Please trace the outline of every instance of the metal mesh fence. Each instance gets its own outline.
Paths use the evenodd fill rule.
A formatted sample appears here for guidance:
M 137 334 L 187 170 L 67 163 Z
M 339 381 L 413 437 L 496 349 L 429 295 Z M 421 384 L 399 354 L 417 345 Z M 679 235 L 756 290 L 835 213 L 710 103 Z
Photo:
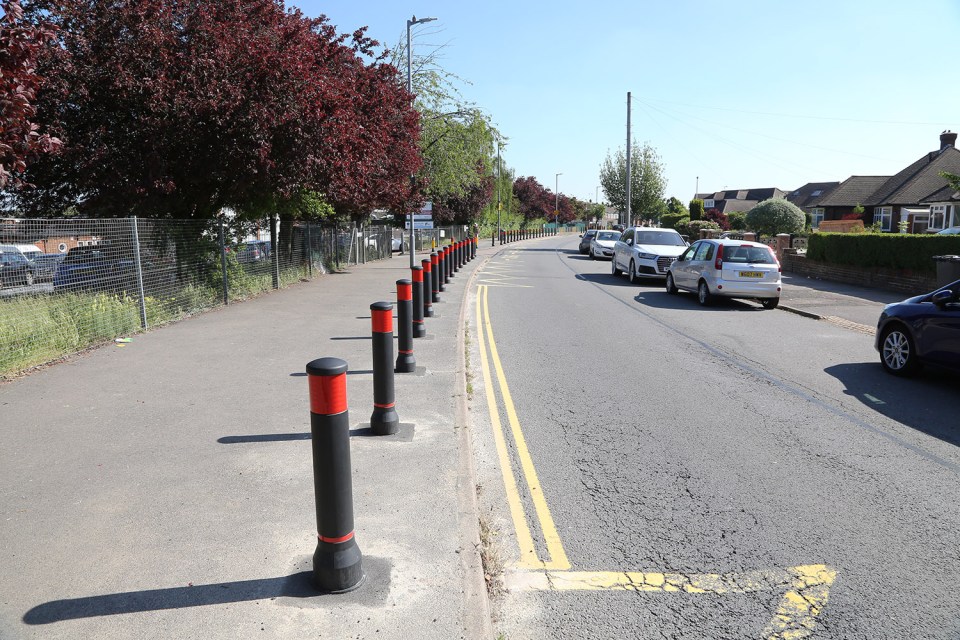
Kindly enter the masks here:
M 353 265 L 386 258 L 409 249 L 409 234 L 385 225 L 343 229 L 305 223 L 247 224 L 127 218 L 113 219 L 0 220 L 0 376 L 7 376 L 93 345 L 123 337 L 212 308 Z M 417 252 L 428 252 L 433 243 L 442 244 L 465 236 L 465 228 L 416 231 Z

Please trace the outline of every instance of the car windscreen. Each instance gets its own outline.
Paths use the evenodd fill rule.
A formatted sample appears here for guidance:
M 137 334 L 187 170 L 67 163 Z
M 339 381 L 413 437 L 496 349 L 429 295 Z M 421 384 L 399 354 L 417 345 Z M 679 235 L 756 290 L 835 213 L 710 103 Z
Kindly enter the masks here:
M 637 231 L 637 245 L 655 245 L 678 246 L 685 246 L 685 242 L 678 233 L 674 232 L 660 231 Z
M 724 248 L 723 262 L 750 263 L 775 264 L 775 259 L 769 249 L 765 247 L 735 246 L 729 246 Z
M 620 232 L 601 232 L 597 234 L 597 240 L 614 241 L 618 240 L 620 236 Z

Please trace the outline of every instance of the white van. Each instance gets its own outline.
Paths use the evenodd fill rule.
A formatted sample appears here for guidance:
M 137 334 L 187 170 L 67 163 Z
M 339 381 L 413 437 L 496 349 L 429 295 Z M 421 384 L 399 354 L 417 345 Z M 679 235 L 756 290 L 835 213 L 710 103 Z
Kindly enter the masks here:
M 27 259 L 32 261 L 35 258 L 43 254 L 43 251 L 33 244 L 0 244 L 0 253 L 18 253 Z

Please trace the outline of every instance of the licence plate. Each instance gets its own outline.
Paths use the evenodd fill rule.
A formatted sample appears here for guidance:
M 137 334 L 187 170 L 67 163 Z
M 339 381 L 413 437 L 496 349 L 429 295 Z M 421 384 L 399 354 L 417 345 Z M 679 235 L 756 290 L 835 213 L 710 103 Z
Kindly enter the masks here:
M 739 273 L 740 277 L 749 278 L 761 278 L 765 275 L 761 272 L 751 271 L 741 271 Z

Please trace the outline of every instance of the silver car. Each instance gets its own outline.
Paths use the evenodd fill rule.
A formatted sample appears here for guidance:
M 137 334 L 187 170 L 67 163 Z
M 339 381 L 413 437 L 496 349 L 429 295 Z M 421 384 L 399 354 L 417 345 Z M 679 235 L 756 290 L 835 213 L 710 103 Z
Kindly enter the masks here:
M 616 276 L 623 272 L 628 273 L 631 284 L 642 278 L 660 278 L 664 277 L 670 264 L 687 248 L 688 244 L 676 230 L 667 228 L 628 227 L 614 246 L 611 271 Z
M 778 306 L 782 287 L 781 276 L 781 267 L 771 248 L 764 244 L 728 239 L 703 239 L 695 243 L 685 251 L 671 264 L 666 275 L 666 289 L 668 294 L 674 294 L 681 290 L 696 292 L 700 305 L 707 306 L 716 297 L 745 298 L 758 299 L 764 308 L 773 309 Z
M 591 240 L 589 252 L 591 259 L 612 259 L 616 242 L 621 236 L 621 232 L 615 231 L 599 230 Z

